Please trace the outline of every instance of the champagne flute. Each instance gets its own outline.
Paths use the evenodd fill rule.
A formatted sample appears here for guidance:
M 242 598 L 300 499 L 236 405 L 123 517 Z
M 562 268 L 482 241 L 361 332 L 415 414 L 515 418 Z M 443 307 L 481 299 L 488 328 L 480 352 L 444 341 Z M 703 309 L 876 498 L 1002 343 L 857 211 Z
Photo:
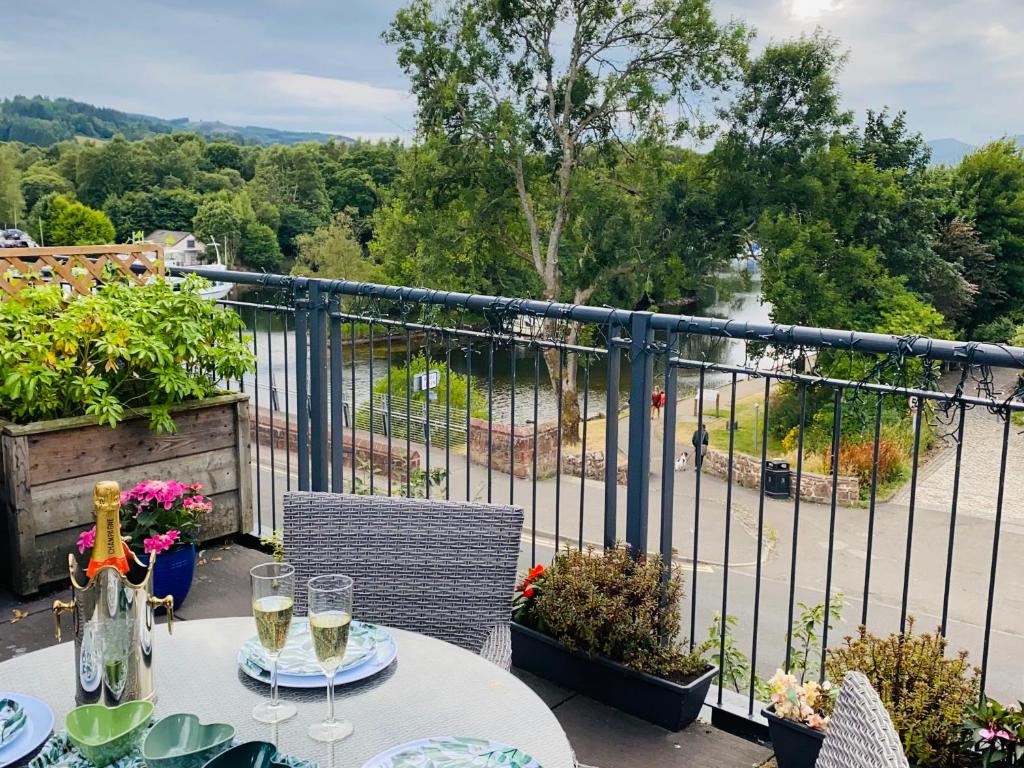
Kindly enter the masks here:
M 253 567 L 250 571 L 252 589 L 253 611 L 259 639 L 271 663 L 271 699 L 255 706 L 251 715 L 258 721 L 268 723 L 278 723 L 295 715 L 297 711 L 295 704 L 280 701 L 278 697 L 277 667 L 280 654 L 286 643 L 293 613 L 295 579 L 293 566 L 282 562 L 272 562 Z
M 344 658 L 352 620 L 353 581 L 350 577 L 342 575 L 326 575 L 312 578 L 308 584 L 309 624 L 316 656 L 327 679 L 328 705 L 328 715 L 327 720 L 311 724 L 308 731 L 313 740 L 331 742 L 343 739 L 354 731 L 351 722 L 336 720 L 334 710 L 334 677 Z

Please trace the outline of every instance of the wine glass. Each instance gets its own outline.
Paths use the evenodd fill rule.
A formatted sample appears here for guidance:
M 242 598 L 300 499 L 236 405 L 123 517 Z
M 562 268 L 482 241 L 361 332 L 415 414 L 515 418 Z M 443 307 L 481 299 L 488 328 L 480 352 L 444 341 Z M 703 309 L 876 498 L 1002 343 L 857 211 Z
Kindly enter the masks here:
M 325 721 L 314 723 L 308 728 L 309 735 L 317 741 L 331 742 L 343 739 L 353 733 L 353 725 L 349 722 L 336 720 L 334 710 L 334 677 L 344 658 L 352 620 L 353 581 L 350 577 L 342 575 L 326 575 L 313 578 L 308 583 L 308 618 L 315 654 L 327 679 L 328 705 L 328 716 Z
M 258 721 L 268 723 L 278 723 L 295 715 L 297 711 L 295 704 L 280 701 L 278 697 L 277 667 L 280 654 L 286 643 L 294 606 L 295 568 L 285 562 L 272 562 L 253 567 L 250 571 L 252 589 L 253 611 L 259 639 L 270 661 L 271 669 L 271 699 L 255 706 L 251 715 Z

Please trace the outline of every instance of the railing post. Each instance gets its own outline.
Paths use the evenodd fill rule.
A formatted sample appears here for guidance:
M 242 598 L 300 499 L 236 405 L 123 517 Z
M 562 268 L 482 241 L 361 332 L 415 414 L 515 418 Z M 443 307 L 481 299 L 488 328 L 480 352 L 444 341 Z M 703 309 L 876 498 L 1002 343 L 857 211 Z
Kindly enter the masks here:
M 629 356 L 630 367 L 629 434 L 627 484 L 626 540 L 634 553 L 646 552 L 648 526 L 651 423 L 650 399 L 652 390 L 653 370 L 653 355 L 651 349 L 655 337 L 651 322 L 652 314 L 647 312 L 634 312 L 631 321 L 631 338 Z
M 604 507 L 604 547 L 608 549 L 615 546 L 617 539 L 618 472 L 618 407 L 621 353 L 618 343 L 618 335 L 621 331 L 620 325 L 609 322 L 607 348 L 606 423 L 604 488 L 605 492 Z
M 310 281 L 309 287 L 310 321 L 309 325 L 310 347 L 310 391 L 309 414 L 311 425 L 311 491 L 328 491 L 328 462 L 327 439 L 328 408 L 327 395 L 327 330 L 329 319 L 327 299 L 317 281 Z
M 310 491 L 309 434 L 309 399 L 308 376 L 309 301 L 304 289 L 296 287 L 294 297 L 295 316 L 294 337 L 296 397 L 297 453 L 297 484 L 300 491 Z

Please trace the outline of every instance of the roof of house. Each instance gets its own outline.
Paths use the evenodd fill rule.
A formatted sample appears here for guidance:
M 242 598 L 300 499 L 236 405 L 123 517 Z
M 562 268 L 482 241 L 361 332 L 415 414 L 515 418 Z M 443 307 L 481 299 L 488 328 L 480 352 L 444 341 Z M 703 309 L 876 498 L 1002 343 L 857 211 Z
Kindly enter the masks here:
M 146 236 L 146 240 L 160 245 L 172 247 L 178 244 L 183 240 L 190 237 L 195 238 L 194 234 L 190 232 L 159 229 L 151 232 Z

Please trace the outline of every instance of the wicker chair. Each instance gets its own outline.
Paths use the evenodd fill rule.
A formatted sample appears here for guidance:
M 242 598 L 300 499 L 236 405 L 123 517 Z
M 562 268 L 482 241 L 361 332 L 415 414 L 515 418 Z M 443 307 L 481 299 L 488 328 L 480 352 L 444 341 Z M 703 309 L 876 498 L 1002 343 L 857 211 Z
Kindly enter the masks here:
M 908 761 L 903 752 L 900 740 L 889 715 L 878 696 L 864 675 L 858 672 L 848 672 L 842 682 L 831 722 L 827 731 L 815 764 L 816 768 L 908 768 Z
M 522 508 L 470 503 L 310 492 L 289 492 L 284 496 L 284 547 L 289 562 L 296 568 L 296 610 L 304 615 L 307 601 L 305 586 L 309 577 L 330 572 L 344 573 L 355 579 L 354 614 L 364 620 L 417 631 L 478 653 L 507 670 L 511 665 L 510 603 L 514 588 L 523 517 Z

